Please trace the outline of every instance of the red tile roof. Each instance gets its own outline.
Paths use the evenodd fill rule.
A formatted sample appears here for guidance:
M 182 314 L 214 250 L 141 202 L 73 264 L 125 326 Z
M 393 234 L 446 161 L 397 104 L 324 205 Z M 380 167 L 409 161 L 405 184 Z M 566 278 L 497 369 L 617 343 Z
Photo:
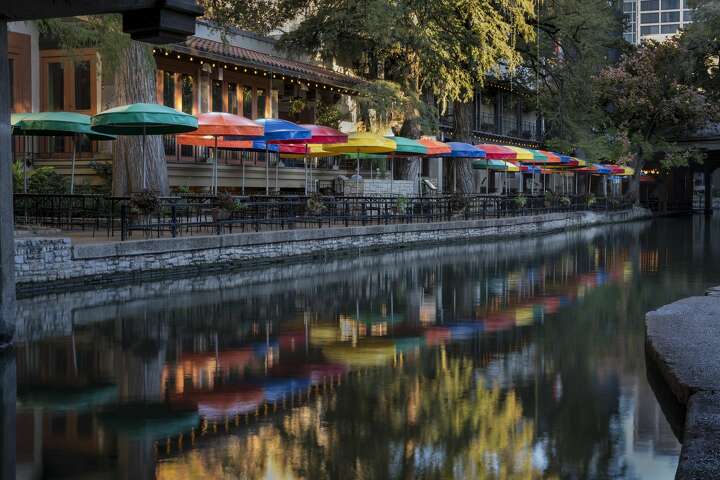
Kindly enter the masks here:
M 319 82 L 332 86 L 344 88 L 353 88 L 364 81 L 359 78 L 339 73 L 316 65 L 288 59 L 212 40 L 191 36 L 183 43 L 174 45 L 172 49 L 179 52 L 223 62 L 234 63 L 244 66 L 266 70 L 281 74 L 298 78 L 308 81 Z

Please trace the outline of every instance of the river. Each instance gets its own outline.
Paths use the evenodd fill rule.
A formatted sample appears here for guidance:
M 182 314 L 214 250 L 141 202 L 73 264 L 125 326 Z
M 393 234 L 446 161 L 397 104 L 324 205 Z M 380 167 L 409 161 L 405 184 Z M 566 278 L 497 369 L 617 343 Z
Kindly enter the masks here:
M 348 479 L 421 478 L 589 478 L 673 479 L 680 447 L 648 383 L 644 355 L 644 312 L 720 283 L 720 223 L 697 216 L 614 225 L 524 239 L 370 252 L 263 268 L 19 299 L 17 366 L 16 456 L 18 478 L 203 479 L 207 478 Z

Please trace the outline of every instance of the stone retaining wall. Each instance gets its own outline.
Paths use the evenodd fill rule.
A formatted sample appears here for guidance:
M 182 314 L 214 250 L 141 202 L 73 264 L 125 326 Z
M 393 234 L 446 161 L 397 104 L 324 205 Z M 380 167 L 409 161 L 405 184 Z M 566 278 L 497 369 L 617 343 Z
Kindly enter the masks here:
M 413 244 L 518 236 L 578 228 L 591 225 L 629 221 L 649 217 L 650 213 L 642 208 L 617 212 L 604 213 L 586 212 L 573 212 L 521 217 L 421 224 L 407 224 L 292 230 L 268 232 L 142 240 L 96 244 L 73 245 L 68 238 L 17 238 L 15 261 L 19 290 L 42 291 L 56 286 L 79 283 L 94 284 L 100 282 L 108 283 L 123 278 L 149 278 L 174 272 L 243 266 L 310 255 L 323 255 L 334 252 L 380 248 L 389 248 Z

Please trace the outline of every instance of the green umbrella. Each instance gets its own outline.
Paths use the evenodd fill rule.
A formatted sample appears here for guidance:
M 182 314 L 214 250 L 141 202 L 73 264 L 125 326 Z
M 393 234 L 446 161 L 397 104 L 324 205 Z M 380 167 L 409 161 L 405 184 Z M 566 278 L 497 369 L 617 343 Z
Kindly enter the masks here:
M 399 136 L 388 136 L 389 139 L 396 143 L 396 151 L 392 153 L 391 160 L 391 194 L 394 180 L 394 162 L 395 156 L 408 157 L 427 155 L 428 148 L 415 140 Z
M 92 117 L 92 128 L 98 132 L 122 135 L 143 135 L 142 151 L 143 169 L 143 189 L 147 189 L 147 182 L 145 150 L 146 136 L 151 135 L 174 134 L 191 132 L 198 129 L 198 122 L 195 117 L 163 105 L 147 103 L 136 103 L 117 107 L 106 110 Z
M 115 136 L 96 132 L 91 127 L 91 116 L 72 112 L 36 112 L 13 114 L 11 118 L 12 130 L 13 135 L 30 136 L 73 136 L 73 154 L 72 159 L 70 193 L 74 193 L 74 181 L 77 140 L 78 135 L 85 135 L 92 140 L 115 140 Z M 27 174 L 24 161 L 24 191 L 27 192 Z

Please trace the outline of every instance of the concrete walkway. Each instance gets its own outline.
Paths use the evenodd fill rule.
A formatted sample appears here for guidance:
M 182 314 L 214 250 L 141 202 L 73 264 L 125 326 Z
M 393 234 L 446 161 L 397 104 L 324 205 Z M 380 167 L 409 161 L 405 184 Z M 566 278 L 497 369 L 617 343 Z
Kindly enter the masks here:
M 687 298 L 662 307 L 646 315 L 646 347 L 649 361 L 656 367 L 675 398 L 686 410 L 682 440 L 683 444 L 676 479 L 720 479 L 720 294 L 720 287 L 708 290 L 708 296 Z

